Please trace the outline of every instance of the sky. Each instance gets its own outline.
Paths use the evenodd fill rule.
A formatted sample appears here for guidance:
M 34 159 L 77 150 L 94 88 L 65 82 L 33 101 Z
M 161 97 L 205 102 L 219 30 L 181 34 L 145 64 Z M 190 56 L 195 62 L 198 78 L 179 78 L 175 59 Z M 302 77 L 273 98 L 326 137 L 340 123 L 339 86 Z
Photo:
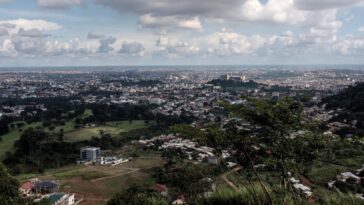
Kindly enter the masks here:
M 76 66 L 131 65 L 240 65 L 287 64 L 364 64 L 364 0 L 0 0 L 0 67 L 13 66 Z

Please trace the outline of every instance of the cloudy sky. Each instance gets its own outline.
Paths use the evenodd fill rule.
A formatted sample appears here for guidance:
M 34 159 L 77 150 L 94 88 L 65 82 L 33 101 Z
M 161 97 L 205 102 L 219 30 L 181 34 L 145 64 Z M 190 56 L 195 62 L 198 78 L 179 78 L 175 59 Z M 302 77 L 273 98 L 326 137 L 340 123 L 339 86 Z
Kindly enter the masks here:
M 165 65 L 262 64 L 364 64 L 364 0 L 0 0 L 0 66 L 36 66 L 101 65 Z

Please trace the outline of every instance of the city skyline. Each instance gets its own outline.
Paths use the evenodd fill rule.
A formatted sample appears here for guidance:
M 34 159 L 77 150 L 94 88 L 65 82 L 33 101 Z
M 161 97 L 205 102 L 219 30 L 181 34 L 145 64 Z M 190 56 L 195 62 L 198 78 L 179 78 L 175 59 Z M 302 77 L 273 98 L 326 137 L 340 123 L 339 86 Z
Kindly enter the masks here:
M 45 0 L 22 1 L 18 0 L 0 0 L 0 57 L 1 67 L 42 66 L 84 66 L 93 65 L 97 66 L 116 65 L 208 65 L 315 64 L 364 64 L 363 56 L 364 46 L 363 0 L 309 1 L 305 0 L 266 0 L 192 1 L 158 0 L 153 2 L 142 0 L 62 0 L 57 1 Z

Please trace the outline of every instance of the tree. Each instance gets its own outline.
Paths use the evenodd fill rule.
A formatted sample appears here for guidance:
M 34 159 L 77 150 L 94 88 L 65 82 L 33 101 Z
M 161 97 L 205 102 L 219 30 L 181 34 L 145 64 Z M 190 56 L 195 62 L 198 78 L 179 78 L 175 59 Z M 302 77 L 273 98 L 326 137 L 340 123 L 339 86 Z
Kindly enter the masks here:
M 25 204 L 23 200 L 21 199 L 18 186 L 18 181 L 11 177 L 9 173 L 7 171 L 1 163 L 0 166 L 0 201 L 2 205 L 18 205 Z

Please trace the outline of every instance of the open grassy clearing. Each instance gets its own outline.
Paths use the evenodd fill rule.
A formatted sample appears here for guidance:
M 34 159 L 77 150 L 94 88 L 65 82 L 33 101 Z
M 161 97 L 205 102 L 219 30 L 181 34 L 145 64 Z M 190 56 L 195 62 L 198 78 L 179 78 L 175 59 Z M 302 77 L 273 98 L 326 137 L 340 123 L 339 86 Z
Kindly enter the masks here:
M 136 121 L 132 121 L 132 124 L 128 121 L 122 121 L 108 122 L 104 125 L 101 125 L 93 127 L 88 127 L 76 129 L 70 131 L 65 133 L 64 139 L 69 142 L 73 142 L 91 139 L 91 137 L 99 135 L 99 131 L 102 130 L 105 132 L 109 133 L 114 136 L 119 134 L 123 132 L 127 132 L 131 130 L 145 128 L 149 125 L 142 120 L 138 120 Z

